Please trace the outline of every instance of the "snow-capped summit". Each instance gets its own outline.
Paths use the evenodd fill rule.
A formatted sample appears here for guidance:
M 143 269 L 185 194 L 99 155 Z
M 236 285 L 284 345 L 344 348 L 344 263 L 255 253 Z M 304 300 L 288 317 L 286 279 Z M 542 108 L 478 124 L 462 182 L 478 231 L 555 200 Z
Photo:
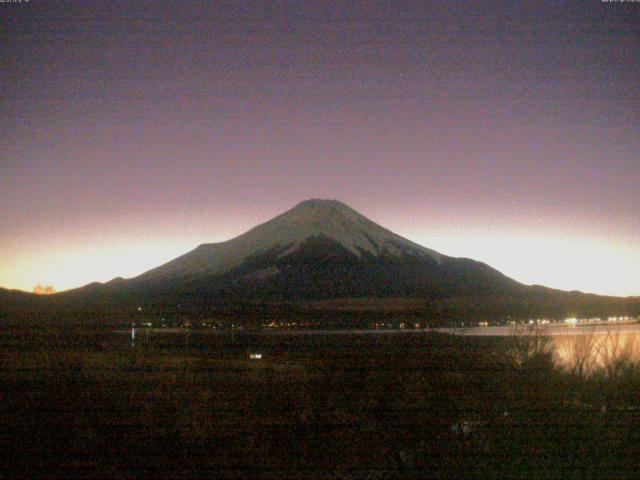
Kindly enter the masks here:
M 324 239 L 342 247 L 357 257 L 370 256 L 427 258 L 439 263 L 444 259 L 442 255 L 408 240 L 376 224 L 340 201 L 330 200 L 310 199 L 300 203 L 288 211 L 262 224 L 235 238 L 225 242 L 200 245 L 194 250 L 168 263 L 141 275 L 138 279 L 175 279 L 199 276 L 213 276 L 226 273 L 240 266 L 249 259 L 274 252 L 278 258 L 283 258 L 295 252 L 306 242 L 313 239 Z
M 338 243 L 359 257 L 365 252 L 377 256 L 383 254 L 399 256 L 403 253 L 422 256 L 427 255 L 438 261 L 442 258 L 439 253 L 416 244 L 376 224 L 338 200 L 327 200 L 311 199 L 300 203 L 292 209 L 266 223 L 252 229 L 244 237 L 262 247 L 271 248 L 275 246 L 290 245 L 289 252 L 293 250 L 310 237 L 325 237 Z

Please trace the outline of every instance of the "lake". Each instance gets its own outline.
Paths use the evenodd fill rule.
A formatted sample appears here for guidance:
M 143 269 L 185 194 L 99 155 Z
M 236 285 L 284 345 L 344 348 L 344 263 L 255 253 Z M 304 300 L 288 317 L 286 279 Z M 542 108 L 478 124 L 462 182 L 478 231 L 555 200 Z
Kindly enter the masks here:
M 549 337 L 548 347 L 557 365 L 575 372 L 588 375 L 602 368 L 610 369 L 622 365 L 620 361 L 640 361 L 640 323 L 592 322 L 594 323 L 553 323 L 541 325 L 517 325 L 448 329 L 439 329 L 440 332 L 455 335 L 481 337 L 538 336 Z

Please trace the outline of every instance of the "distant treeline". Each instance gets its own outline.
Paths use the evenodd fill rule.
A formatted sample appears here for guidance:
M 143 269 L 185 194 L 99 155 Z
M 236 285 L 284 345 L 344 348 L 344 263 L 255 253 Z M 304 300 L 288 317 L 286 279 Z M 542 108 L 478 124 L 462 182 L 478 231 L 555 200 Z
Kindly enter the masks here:
M 0 296 L 0 321 L 36 321 L 95 322 L 113 324 L 134 321 L 158 321 L 165 319 L 173 324 L 181 322 L 215 319 L 224 324 L 241 322 L 247 326 L 259 326 L 288 320 L 307 325 L 342 327 L 369 327 L 376 321 L 387 322 L 396 326 L 400 324 L 428 326 L 448 326 L 467 321 L 485 321 L 497 323 L 513 320 L 541 319 L 560 320 L 569 317 L 587 318 L 617 316 L 640 317 L 640 297 L 609 297 L 573 292 L 565 292 L 535 287 L 525 293 L 516 295 L 472 295 L 441 298 L 382 298 L 273 300 L 197 295 L 132 296 L 126 293 L 70 292 L 46 297 L 12 292 Z

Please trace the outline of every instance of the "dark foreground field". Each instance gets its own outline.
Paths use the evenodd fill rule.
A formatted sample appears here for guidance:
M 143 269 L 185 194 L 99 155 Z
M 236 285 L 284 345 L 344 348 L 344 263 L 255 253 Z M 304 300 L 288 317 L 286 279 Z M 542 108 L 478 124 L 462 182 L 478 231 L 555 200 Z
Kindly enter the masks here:
M 426 333 L 371 335 L 307 335 L 287 336 L 190 334 L 156 335 L 139 331 L 134 347 L 129 336 L 91 328 L 5 328 L 0 337 L 0 448 L 2 477 L 233 478 L 637 478 L 640 458 L 640 369 L 632 363 L 588 376 L 557 371 L 544 351 L 532 344 L 501 339 L 449 337 Z M 258 348 L 264 355 L 263 360 L 248 360 L 247 353 Z

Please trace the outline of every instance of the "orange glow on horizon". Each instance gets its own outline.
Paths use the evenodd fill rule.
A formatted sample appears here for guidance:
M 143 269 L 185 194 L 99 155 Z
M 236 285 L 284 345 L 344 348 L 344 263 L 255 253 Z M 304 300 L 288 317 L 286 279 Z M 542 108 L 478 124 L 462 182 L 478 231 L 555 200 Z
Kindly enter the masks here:
M 462 256 L 484 262 L 504 274 L 524 284 L 535 284 L 563 290 L 578 290 L 588 293 L 618 296 L 629 296 L 640 295 L 640 287 L 638 275 L 640 271 L 640 248 L 627 244 L 614 244 L 603 239 L 593 238 L 573 237 L 569 235 L 537 233 L 521 234 L 470 231 L 464 234 L 454 233 L 445 233 L 438 235 L 429 235 L 427 241 L 417 243 L 427 243 L 431 248 L 451 256 Z
M 49 285 L 44 286 L 40 284 L 39 284 L 34 287 L 33 292 L 33 293 L 43 295 L 49 295 L 55 293 L 55 289 L 53 286 Z
M 381 225 L 417 243 L 449 256 L 471 258 L 485 263 L 514 279 L 525 284 L 537 284 L 564 290 L 574 290 L 605 295 L 625 296 L 640 295 L 640 245 L 623 232 L 614 239 L 605 226 L 590 228 L 602 236 L 588 236 L 574 224 L 563 230 L 549 224 L 545 225 L 526 222 L 527 229 L 521 224 L 488 222 L 488 218 L 474 217 L 473 221 L 460 218 L 456 221 L 465 229 L 453 227 L 451 212 L 440 212 L 423 223 L 411 222 L 409 218 L 428 218 L 426 214 L 413 212 L 407 217 L 392 216 L 382 211 L 377 214 L 355 204 L 354 208 Z M 83 232 L 60 231 L 46 239 L 28 233 L 8 239 L 0 263 L 0 287 L 31 291 L 37 283 L 55 286 L 56 292 L 82 286 L 95 281 L 105 282 L 117 277 L 131 278 L 188 252 L 202 243 L 228 240 L 282 212 L 281 208 L 275 207 L 261 212 L 222 212 L 211 219 L 183 216 L 178 219 L 165 218 L 166 223 L 129 226 L 115 220 L 104 231 L 118 230 L 118 236 L 101 235 L 94 229 Z M 185 218 L 191 218 L 191 223 L 186 223 Z

